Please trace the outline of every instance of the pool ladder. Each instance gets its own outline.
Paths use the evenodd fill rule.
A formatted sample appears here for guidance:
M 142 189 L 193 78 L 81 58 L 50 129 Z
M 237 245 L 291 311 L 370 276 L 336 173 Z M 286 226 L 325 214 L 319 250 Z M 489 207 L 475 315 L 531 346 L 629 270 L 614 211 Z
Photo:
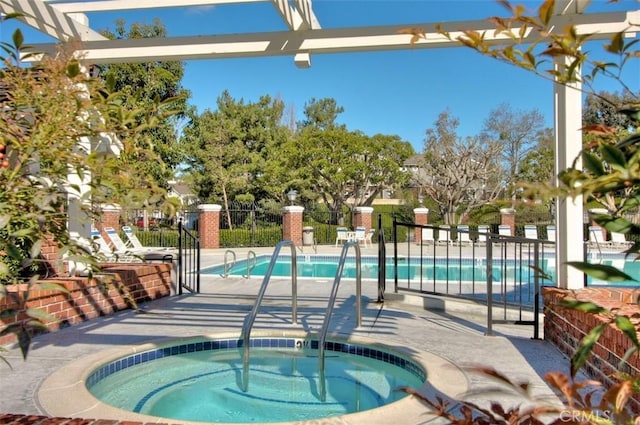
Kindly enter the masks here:
M 361 256 L 360 247 L 357 241 L 349 241 L 343 245 L 342 251 L 328 304 L 327 310 L 319 337 L 318 346 L 319 351 L 318 356 L 319 386 L 319 395 L 322 402 L 326 401 L 325 357 L 325 342 L 337 295 L 338 288 L 340 283 L 349 247 L 354 247 L 356 256 L 356 314 L 357 328 L 361 327 L 362 306 L 361 295 Z
M 250 334 L 259 308 L 272 275 L 277 258 L 282 247 L 287 246 L 291 246 L 291 267 L 292 289 L 292 323 L 297 325 L 297 268 L 296 249 L 292 241 L 286 240 L 277 244 L 262 283 L 251 312 L 246 316 L 243 324 L 241 336 L 243 352 L 243 357 L 242 392 L 248 391 L 249 376 L 250 342 Z
M 227 278 L 230 271 L 235 265 L 237 261 L 236 254 L 233 250 L 226 250 L 224 256 L 224 260 L 223 273 L 220 277 Z M 248 279 L 251 275 L 251 273 L 256 266 L 257 262 L 256 255 L 254 251 L 248 251 L 247 256 L 246 264 L 246 268 L 247 274 L 243 276 Z M 229 253 L 232 257 L 232 261 L 229 263 L 228 257 Z

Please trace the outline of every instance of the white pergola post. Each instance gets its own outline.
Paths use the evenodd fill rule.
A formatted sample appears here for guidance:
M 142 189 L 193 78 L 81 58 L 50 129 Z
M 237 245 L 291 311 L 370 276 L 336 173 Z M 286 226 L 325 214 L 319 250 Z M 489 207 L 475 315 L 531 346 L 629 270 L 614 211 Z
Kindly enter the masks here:
M 584 274 L 566 263 L 572 261 L 584 261 L 583 222 L 583 197 L 570 198 L 556 198 L 556 263 L 557 283 L 558 287 L 568 289 L 579 289 L 584 287 Z M 581 85 L 577 83 L 570 85 L 554 83 L 555 129 L 555 167 L 556 175 L 561 171 L 574 165 L 574 160 L 578 158 L 574 166 L 581 167 L 582 163 L 580 154 L 582 147 L 582 100 Z

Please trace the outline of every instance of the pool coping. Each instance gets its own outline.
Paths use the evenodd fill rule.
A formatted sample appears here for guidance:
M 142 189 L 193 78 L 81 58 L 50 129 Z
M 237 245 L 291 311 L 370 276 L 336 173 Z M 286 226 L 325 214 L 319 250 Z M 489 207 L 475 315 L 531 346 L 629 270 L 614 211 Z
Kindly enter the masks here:
M 89 418 L 97 419 L 138 421 L 150 423 L 176 423 L 200 425 L 206 422 L 183 421 L 139 414 L 110 406 L 99 401 L 87 389 L 85 383 L 93 371 L 105 364 L 126 356 L 170 345 L 182 344 L 207 338 L 239 338 L 239 332 L 223 332 L 213 334 L 184 338 L 167 338 L 158 341 L 106 350 L 76 359 L 70 364 L 55 371 L 43 381 L 36 395 L 37 402 L 41 409 L 51 416 L 60 417 Z M 410 358 L 425 369 L 428 380 L 417 392 L 432 399 L 436 396 L 444 396 L 455 399 L 468 390 L 470 382 L 466 374 L 455 364 L 435 354 L 402 346 L 388 345 L 367 337 L 330 335 L 328 340 L 332 341 L 366 345 Z M 378 408 L 356 413 L 306 421 L 276 422 L 282 424 L 320 423 L 364 425 L 398 423 L 421 423 L 437 417 L 429 413 L 429 408 L 415 396 L 410 395 L 402 399 Z M 254 331 L 251 338 L 269 337 L 280 338 L 308 338 L 316 335 L 305 331 L 285 330 L 283 331 Z M 220 425 L 227 423 L 215 422 Z

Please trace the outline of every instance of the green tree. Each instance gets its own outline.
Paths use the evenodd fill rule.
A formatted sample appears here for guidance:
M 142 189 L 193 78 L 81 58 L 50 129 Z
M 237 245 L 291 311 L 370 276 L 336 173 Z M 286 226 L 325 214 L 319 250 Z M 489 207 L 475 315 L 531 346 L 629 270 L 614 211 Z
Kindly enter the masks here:
M 305 108 L 306 118 L 287 151 L 290 155 L 290 168 L 295 169 L 299 176 L 298 180 L 304 185 L 303 192 L 310 199 L 320 199 L 334 211 L 342 211 L 343 207 L 369 206 L 382 190 L 400 187 L 406 183 L 408 176 L 401 171 L 402 164 L 413 152 L 411 145 L 403 141 L 398 136 L 380 135 L 368 136 L 358 131 L 350 131 L 343 125 L 339 125 L 335 121 L 342 108 L 338 107 L 333 99 L 313 99 Z
M 437 204 L 445 223 L 455 224 L 473 209 L 497 198 L 504 189 L 506 182 L 503 178 L 503 170 L 499 159 L 502 147 L 500 143 L 476 137 L 460 138 L 457 134 L 459 120 L 447 111 L 443 111 L 434 123 L 435 127 L 426 130 L 426 134 L 422 167 L 429 172 L 422 177 L 421 190 Z
M 289 172 L 282 166 L 283 146 L 290 136 L 290 131 L 281 124 L 284 108 L 283 102 L 264 95 L 256 103 L 246 103 L 233 99 L 226 90 L 218 99 L 216 111 L 206 111 L 199 115 L 194 114 L 184 129 L 184 134 L 181 142 L 187 154 L 187 161 L 199 198 L 214 201 L 220 198 L 226 207 L 234 200 L 250 201 L 272 199 L 284 202 L 286 189 L 291 180 Z
M 129 110 L 147 110 L 149 115 L 153 111 L 154 126 L 144 130 L 144 139 L 162 161 L 151 160 L 145 155 L 136 155 L 129 151 L 125 152 L 122 159 L 134 164 L 141 174 L 152 176 L 158 185 L 167 188 L 167 182 L 173 178 L 174 172 L 184 158 L 179 146 L 177 129 L 185 118 L 188 111 L 187 101 L 190 95 L 189 91 L 180 85 L 184 74 L 184 63 L 176 61 L 165 61 L 167 62 L 121 63 L 98 66 L 100 76 L 107 81 L 112 82 L 112 89 L 123 94 L 124 105 Z M 161 20 L 155 19 L 151 25 L 134 23 L 127 30 L 125 20 L 117 20 L 115 31 L 106 30 L 102 34 L 111 39 L 136 39 L 158 37 L 164 37 L 168 34 Z M 163 108 L 156 108 L 152 106 L 161 102 Z
M 529 151 L 522 159 L 518 169 L 518 173 L 515 177 L 516 183 L 536 183 L 545 182 L 552 186 L 555 176 L 554 149 L 554 138 L 552 129 L 546 128 L 538 133 L 536 146 Z

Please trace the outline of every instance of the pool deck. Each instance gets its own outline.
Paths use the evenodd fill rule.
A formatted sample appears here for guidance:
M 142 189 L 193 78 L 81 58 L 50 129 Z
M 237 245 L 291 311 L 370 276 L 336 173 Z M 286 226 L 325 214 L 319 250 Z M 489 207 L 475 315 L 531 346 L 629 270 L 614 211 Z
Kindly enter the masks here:
M 61 367 L 72 365 L 74 360 L 106 350 L 176 338 L 232 332 L 240 332 L 244 318 L 251 308 L 263 279 L 201 275 L 201 293 L 176 295 L 140 305 L 142 312 L 125 311 L 36 337 L 26 362 L 14 346 L 3 356 L 12 366 L 0 365 L 0 388 L 6 389 L 0 399 L 0 413 L 45 415 L 39 396 L 47 377 Z M 329 333 L 370 338 L 394 347 L 431 353 L 462 367 L 475 366 L 492 367 L 519 382 L 529 382 L 532 396 L 558 402 L 542 378 L 547 371 L 568 371 L 569 360 L 554 347 L 542 339 L 532 339 L 533 327 L 507 324 L 494 324 L 492 336 L 487 336 L 486 316 L 474 313 L 483 309 L 462 303 L 456 309 L 451 302 L 442 303 L 443 308 L 426 310 L 413 303 L 389 299 L 382 303 L 377 303 L 377 284 L 371 281 L 363 281 L 362 327 L 356 328 L 355 313 L 355 286 L 352 281 L 341 282 Z M 308 332 L 318 332 L 324 318 L 332 280 L 301 279 L 297 282 L 299 326 L 291 325 L 291 280 L 274 278 L 267 290 L 263 304 L 254 326 L 254 331 L 303 329 Z M 507 407 L 528 402 L 512 395 L 488 392 L 495 382 L 486 377 L 466 371 L 465 375 L 472 394 L 464 398 L 485 406 L 497 400 Z M 202 251 L 202 267 L 223 263 L 225 249 Z M 60 403 L 69 405 L 70 417 L 84 417 L 83 412 L 73 411 L 73 401 L 60 394 Z M 317 254 L 340 255 L 341 247 L 325 246 L 318 248 Z M 362 255 L 377 255 L 376 244 L 362 249 Z M 314 420 L 314 423 L 357 423 L 339 419 Z M 250 248 L 257 254 L 271 254 L 274 248 Z M 249 249 L 234 249 L 239 260 L 246 258 Z M 373 424 L 380 423 L 373 414 L 364 423 Z M 397 423 L 408 424 L 422 421 L 405 422 L 400 415 Z M 312 248 L 306 247 L 303 253 L 316 254 Z M 89 419 L 111 419 L 95 417 L 94 412 Z M 429 419 L 425 409 L 424 422 Z M 447 389 L 462 395 L 454 388 Z

